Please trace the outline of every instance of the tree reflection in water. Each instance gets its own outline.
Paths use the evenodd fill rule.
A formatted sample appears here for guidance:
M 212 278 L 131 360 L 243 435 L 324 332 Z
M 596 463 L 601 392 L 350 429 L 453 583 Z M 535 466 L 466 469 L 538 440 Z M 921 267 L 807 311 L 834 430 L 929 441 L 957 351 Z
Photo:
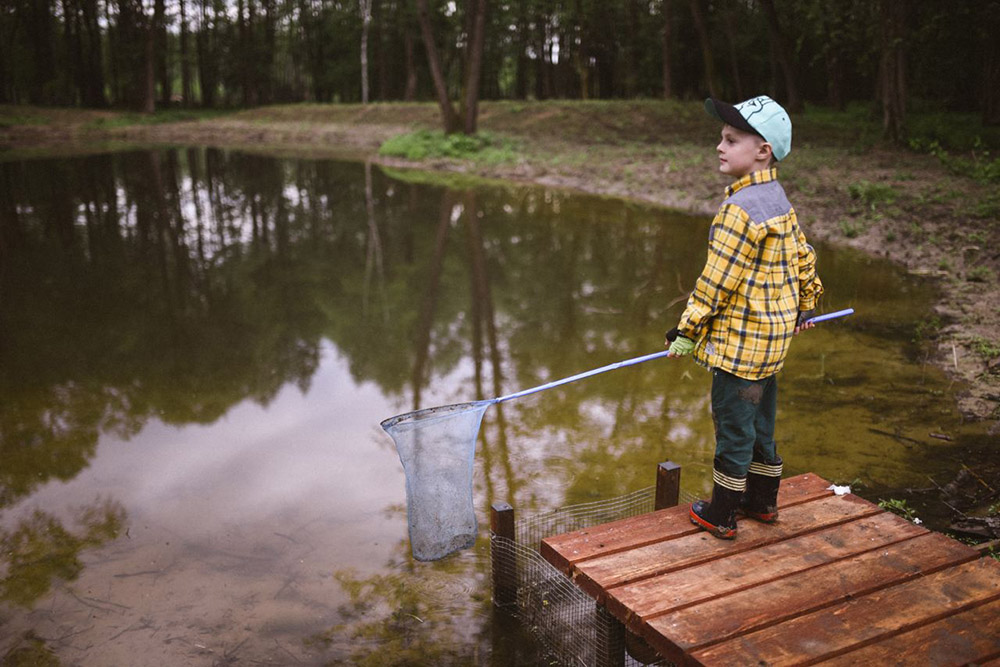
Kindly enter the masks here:
M 37 509 L 10 530 L 0 528 L 0 549 L 3 553 L 5 566 L 0 583 L 0 599 L 28 608 L 49 591 L 57 581 L 69 582 L 75 580 L 83 568 L 80 557 L 84 550 L 99 546 L 117 537 L 125 525 L 126 515 L 124 507 L 112 501 L 104 500 L 82 509 L 75 520 L 81 530 L 70 531 L 52 514 Z

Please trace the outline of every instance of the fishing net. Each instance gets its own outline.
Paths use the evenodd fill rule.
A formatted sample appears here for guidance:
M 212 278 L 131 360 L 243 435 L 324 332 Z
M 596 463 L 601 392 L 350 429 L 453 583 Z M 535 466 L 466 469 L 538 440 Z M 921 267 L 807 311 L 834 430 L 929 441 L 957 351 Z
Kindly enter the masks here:
M 409 531 L 413 556 L 418 560 L 437 560 L 455 551 L 472 546 L 475 542 L 477 527 L 473 503 L 473 466 L 476 442 L 483 415 L 490 405 L 521 397 L 605 372 L 670 355 L 668 350 L 610 364 L 572 376 L 496 398 L 419 410 L 387 419 L 380 424 L 395 443 L 405 472 Z
M 414 558 L 423 561 L 437 560 L 455 551 L 470 547 L 475 543 L 478 528 L 473 505 L 473 471 L 475 450 L 478 433 L 484 413 L 493 402 L 488 400 L 424 409 L 388 419 L 380 424 L 395 443 L 405 473 L 408 522 L 411 547 Z

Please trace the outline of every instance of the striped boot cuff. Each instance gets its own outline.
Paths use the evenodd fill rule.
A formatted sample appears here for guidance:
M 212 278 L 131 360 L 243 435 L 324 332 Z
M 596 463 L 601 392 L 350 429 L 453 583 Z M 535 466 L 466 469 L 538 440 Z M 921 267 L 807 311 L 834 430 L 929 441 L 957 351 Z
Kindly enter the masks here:
M 745 477 L 741 478 L 728 476 L 716 469 L 713 472 L 713 480 L 715 484 L 732 491 L 741 492 L 745 491 L 747 481 Z
M 769 477 L 781 477 L 783 470 L 783 462 L 776 465 L 768 465 L 758 462 L 752 462 L 749 468 L 749 473 Z

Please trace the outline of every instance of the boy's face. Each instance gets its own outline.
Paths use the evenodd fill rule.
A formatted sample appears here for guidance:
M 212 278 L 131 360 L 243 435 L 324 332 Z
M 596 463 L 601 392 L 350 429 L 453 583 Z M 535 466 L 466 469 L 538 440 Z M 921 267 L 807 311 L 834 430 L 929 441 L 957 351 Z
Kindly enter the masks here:
M 770 146 L 759 136 L 740 130 L 729 125 L 724 125 L 721 132 L 721 140 L 717 147 L 719 162 L 719 171 L 734 178 L 739 178 L 755 171 L 767 168 L 770 158 Z

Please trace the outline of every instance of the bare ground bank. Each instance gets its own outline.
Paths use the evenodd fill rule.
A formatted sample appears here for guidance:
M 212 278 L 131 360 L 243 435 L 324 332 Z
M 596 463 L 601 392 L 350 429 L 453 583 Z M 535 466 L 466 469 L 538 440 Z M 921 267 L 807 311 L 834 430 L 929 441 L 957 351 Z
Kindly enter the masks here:
M 290 155 L 350 157 L 387 165 L 533 183 L 637 200 L 710 215 L 715 212 L 727 180 L 716 172 L 715 147 L 718 129 L 696 103 L 644 102 L 483 103 L 479 129 L 492 134 L 507 150 L 498 158 L 402 160 L 378 155 L 382 142 L 401 133 L 438 127 L 437 109 L 432 104 L 298 105 L 263 108 L 204 119 L 152 124 L 111 112 L 0 108 L 0 157 L 64 154 L 125 143 L 198 144 Z M 846 123 L 831 114 L 807 114 L 796 120 L 795 148 L 779 172 L 808 237 L 855 248 L 901 263 L 911 272 L 935 277 L 941 289 L 936 310 L 914 335 L 921 337 L 931 360 L 960 382 L 959 408 L 969 420 L 987 420 L 990 433 L 1000 434 L 1000 198 L 995 186 L 949 171 L 938 157 L 880 143 L 874 123 Z

